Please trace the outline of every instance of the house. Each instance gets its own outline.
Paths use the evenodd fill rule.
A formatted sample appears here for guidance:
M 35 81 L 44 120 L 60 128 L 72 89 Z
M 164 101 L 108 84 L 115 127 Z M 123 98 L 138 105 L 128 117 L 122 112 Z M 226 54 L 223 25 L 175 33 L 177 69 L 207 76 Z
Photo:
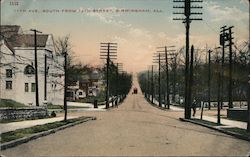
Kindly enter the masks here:
M 89 74 L 82 75 L 74 78 L 76 79 L 69 82 L 69 84 L 67 92 L 67 99 L 70 100 L 76 100 L 84 98 L 88 96 L 96 96 L 98 95 L 100 91 L 100 87 L 103 86 L 102 81 L 100 81 L 100 75 L 98 71 L 96 70 L 94 70 Z
M 24 34 L 20 26 L 14 25 L 1 25 L 0 52 L 0 99 L 11 99 L 24 104 L 29 105 L 36 105 L 35 95 L 36 85 L 35 79 L 34 46 L 34 34 Z M 52 34 L 37 34 L 37 40 L 38 76 L 39 104 L 41 105 L 48 102 L 55 104 L 63 104 L 64 88 L 64 82 L 63 57 L 56 52 L 55 45 Z

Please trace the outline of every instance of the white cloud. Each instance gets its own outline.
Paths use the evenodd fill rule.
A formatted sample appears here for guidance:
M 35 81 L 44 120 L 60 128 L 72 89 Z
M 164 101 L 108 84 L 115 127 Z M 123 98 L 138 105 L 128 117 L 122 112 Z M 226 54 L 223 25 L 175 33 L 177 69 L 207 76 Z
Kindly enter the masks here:
M 241 10 L 235 6 L 231 7 L 223 7 L 218 4 L 219 3 L 213 2 L 205 2 L 204 5 L 205 3 L 208 13 L 212 16 L 211 21 L 214 22 L 230 20 L 232 21 L 232 20 L 236 21 L 247 20 L 249 19 L 249 13 Z
M 242 4 L 246 4 L 249 5 L 249 0 L 240 0 L 241 5 Z

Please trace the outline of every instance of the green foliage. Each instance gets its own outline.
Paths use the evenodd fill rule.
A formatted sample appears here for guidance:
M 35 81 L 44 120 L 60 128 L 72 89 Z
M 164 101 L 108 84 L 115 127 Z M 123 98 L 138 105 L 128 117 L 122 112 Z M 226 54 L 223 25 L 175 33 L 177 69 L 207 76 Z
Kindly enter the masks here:
M 234 127 L 236 128 L 223 128 L 226 130 L 240 134 L 247 137 L 250 137 L 250 132 L 248 132 L 248 131 L 244 129 L 238 128 Z
M 118 72 L 118 70 L 116 66 L 111 62 L 109 70 L 109 88 L 110 96 L 121 95 L 126 95 L 129 91 L 131 89 L 132 83 L 132 75 L 127 73 L 122 73 Z M 105 71 L 104 79 L 106 80 L 107 76 Z M 103 69 L 106 71 L 106 70 L 104 67 Z
M 213 122 L 199 119 L 191 119 L 194 121 L 208 125 L 213 126 L 222 126 L 222 124 L 220 124 Z
M 47 107 L 49 109 L 63 109 L 64 106 L 60 105 L 58 105 L 48 104 Z M 73 106 L 67 106 L 68 109 L 80 108 L 84 108 L 83 107 Z
M 56 115 L 55 111 L 52 111 L 51 116 L 52 117 L 56 117 Z
M 247 82 L 249 79 L 250 59 L 249 42 L 244 42 L 241 44 L 235 44 L 235 49 L 233 49 L 233 70 L 232 74 L 233 84 L 233 101 L 247 101 Z M 208 101 L 208 76 L 209 68 L 208 63 L 201 60 L 200 58 L 204 58 L 200 52 L 196 51 L 194 59 L 193 76 L 192 96 L 198 101 Z M 177 62 L 170 62 L 169 67 L 169 74 L 170 94 L 176 93 L 183 97 L 185 93 L 185 66 L 179 61 L 183 60 L 183 56 L 178 55 Z M 211 57 L 211 87 L 210 85 L 211 93 L 211 101 L 217 101 L 218 87 L 218 76 L 221 69 L 221 63 L 222 59 L 221 52 L 216 53 L 217 50 L 214 50 Z M 158 95 L 158 71 L 153 74 L 154 76 L 153 83 L 150 81 L 152 80 L 151 71 L 149 71 L 149 80 L 146 71 L 140 73 L 138 77 L 141 88 L 143 92 L 147 92 L 152 94 L 151 85 L 153 84 L 154 89 L 152 93 Z M 226 49 L 225 54 L 224 70 L 223 85 L 223 89 L 221 92 L 224 101 L 228 101 L 229 74 L 228 49 Z M 162 79 L 161 84 L 162 93 L 166 93 L 166 74 L 164 70 L 163 70 L 161 75 Z
M 42 125 L 39 125 L 28 128 L 23 129 L 19 129 L 17 130 L 4 133 L 1 134 L 1 140 L 0 142 L 3 143 L 18 139 L 23 137 L 27 137 L 33 134 L 45 131 L 59 127 L 64 125 L 85 119 L 87 117 L 79 117 L 81 118 L 70 119 L 65 122 L 66 121 L 62 121 L 50 123 Z
M 24 104 L 8 99 L 0 99 L 0 108 L 16 108 L 29 107 L 24 105 Z

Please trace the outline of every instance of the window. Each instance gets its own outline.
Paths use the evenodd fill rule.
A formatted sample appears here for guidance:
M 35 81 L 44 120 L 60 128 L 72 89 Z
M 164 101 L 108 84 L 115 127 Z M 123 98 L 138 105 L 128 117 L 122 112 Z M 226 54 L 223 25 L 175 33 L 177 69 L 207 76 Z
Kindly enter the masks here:
M 79 95 L 83 95 L 83 93 L 81 92 L 79 92 Z
M 6 77 L 8 78 L 12 78 L 12 69 L 6 69 Z
M 24 70 L 24 74 L 35 74 L 35 70 L 33 66 L 29 65 L 27 65 Z
M 6 89 L 11 90 L 12 88 L 12 81 L 6 81 Z
M 29 92 L 29 88 L 28 83 L 25 83 L 25 92 Z
M 31 85 L 31 92 L 35 92 L 36 90 L 36 85 L 37 84 L 33 83 Z

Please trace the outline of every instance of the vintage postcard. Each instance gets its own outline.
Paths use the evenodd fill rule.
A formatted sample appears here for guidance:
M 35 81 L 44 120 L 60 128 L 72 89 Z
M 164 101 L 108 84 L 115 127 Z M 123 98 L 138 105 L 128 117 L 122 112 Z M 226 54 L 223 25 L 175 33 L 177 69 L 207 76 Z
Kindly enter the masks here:
M 250 69 L 249 0 L 0 0 L 0 142 L 0 157 L 25 156 L 139 156 L 250 156 Z

